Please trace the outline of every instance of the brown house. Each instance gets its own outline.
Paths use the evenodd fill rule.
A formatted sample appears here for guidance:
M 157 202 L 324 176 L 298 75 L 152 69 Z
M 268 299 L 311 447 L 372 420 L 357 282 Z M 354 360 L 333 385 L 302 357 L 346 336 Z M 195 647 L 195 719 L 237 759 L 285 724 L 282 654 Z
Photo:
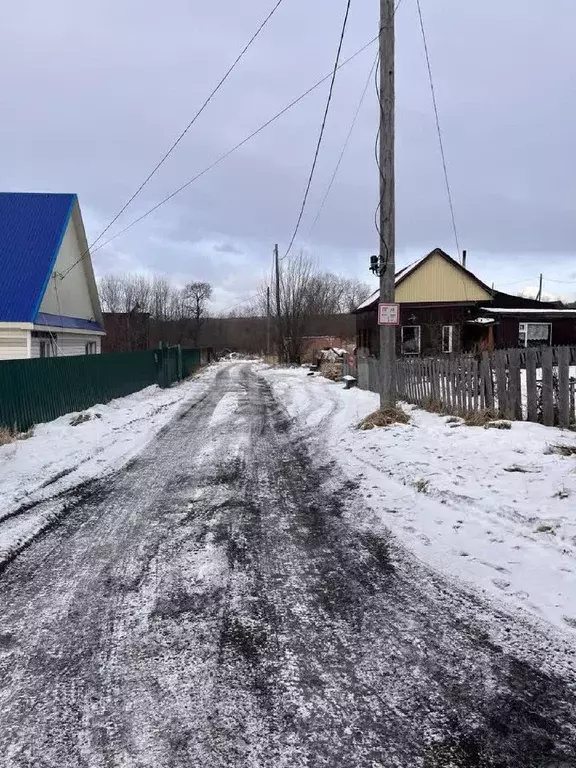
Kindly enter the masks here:
M 400 323 L 397 329 L 397 354 L 409 356 L 430 356 L 523 346 L 576 344 L 576 310 L 563 309 L 557 304 L 522 298 L 492 290 L 471 272 L 440 249 L 435 249 L 423 258 L 396 274 L 396 300 L 400 305 Z M 355 310 L 358 351 L 378 357 L 379 338 L 378 317 L 379 291 Z

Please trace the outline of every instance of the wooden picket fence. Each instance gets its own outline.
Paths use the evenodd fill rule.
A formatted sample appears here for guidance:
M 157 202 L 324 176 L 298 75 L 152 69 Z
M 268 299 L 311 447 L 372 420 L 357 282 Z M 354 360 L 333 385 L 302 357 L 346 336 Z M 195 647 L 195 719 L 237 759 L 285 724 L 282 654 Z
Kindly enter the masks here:
M 397 361 L 398 394 L 404 400 L 449 414 L 461 416 L 475 412 L 490 411 L 501 418 L 539 422 L 547 426 L 576 427 L 575 397 L 576 385 L 576 369 L 571 377 L 571 366 L 576 366 L 576 347 L 544 347 L 540 348 L 498 350 L 491 353 L 486 352 L 479 358 L 471 355 L 437 358 L 402 358 Z M 379 392 L 379 360 L 366 358 L 357 360 L 357 368 L 346 367 L 344 372 L 356 376 L 360 388 Z

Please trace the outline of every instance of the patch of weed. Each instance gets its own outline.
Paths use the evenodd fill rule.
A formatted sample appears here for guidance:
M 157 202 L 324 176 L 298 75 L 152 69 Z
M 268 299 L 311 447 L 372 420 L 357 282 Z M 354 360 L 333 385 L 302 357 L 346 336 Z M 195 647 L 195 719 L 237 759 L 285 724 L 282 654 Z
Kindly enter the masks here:
M 387 427 L 396 424 L 406 424 L 410 423 L 410 417 L 400 408 L 388 408 L 375 411 L 363 419 L 357 427 L 362 430 L 368 430 L 377 427 Z

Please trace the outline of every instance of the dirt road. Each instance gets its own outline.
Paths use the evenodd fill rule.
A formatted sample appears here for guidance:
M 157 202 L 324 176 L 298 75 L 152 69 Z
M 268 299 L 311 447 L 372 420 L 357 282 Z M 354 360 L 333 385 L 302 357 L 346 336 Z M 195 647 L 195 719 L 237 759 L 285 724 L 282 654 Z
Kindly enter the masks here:
M 0 764 L 6 768 L 241 768 L 513 767 L 576 765 L 576 684 L 511 651 L 486 630 L 486 615 L 503 637 L 516 631 L 507 618 L 418 564 L 379 531 L 362 525 L 364 512 L 350 480 L 342 480 L 336 467 L 323 459 L 322 440 L 296 431 L 262 377 L 247 364 L 222 368 L 209 394 L 172 424 L 134 463 L 111 479 L 94 484 L 64 520 L 26 550 L 0 574 Z

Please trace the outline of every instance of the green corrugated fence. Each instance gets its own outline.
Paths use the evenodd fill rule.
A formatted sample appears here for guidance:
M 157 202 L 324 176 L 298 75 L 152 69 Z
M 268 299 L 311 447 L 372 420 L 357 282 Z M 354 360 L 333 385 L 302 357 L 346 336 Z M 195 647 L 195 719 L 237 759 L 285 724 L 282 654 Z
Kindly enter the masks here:
M 201 364 L 201 349 L 182 349 L 182 359 L 183 377 L 185 378 L 191 375 Z
M 80 411 L 99 403 L 106 403 L 115 398 L 126 396 L 154 384 L 166 387 L 190 375 L 200 364 L 200 350 L 182 350 L 178 347 L 164 347 L 158 350 L 23 360 L 0 361 L 0 426 L 24 432 L 35 424 L 49 421 L 67 413 Z

